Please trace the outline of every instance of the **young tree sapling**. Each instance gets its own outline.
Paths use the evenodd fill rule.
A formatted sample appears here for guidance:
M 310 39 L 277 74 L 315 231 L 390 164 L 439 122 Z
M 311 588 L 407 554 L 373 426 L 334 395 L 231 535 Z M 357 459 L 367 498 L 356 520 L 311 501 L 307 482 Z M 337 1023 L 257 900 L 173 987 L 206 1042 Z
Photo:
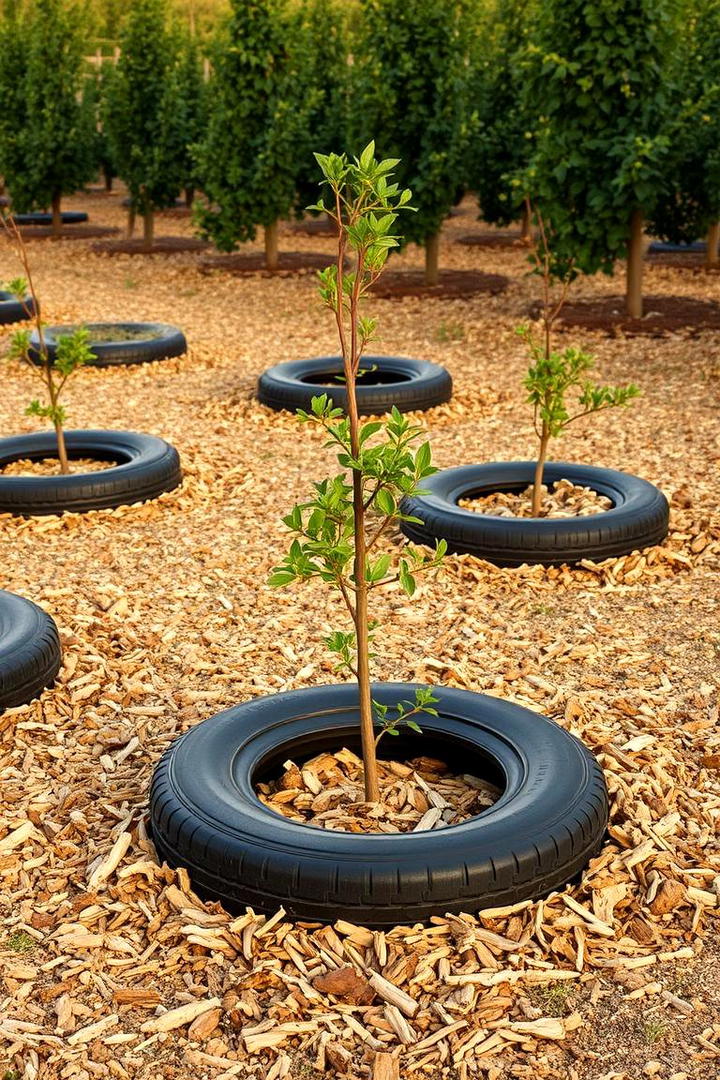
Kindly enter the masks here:
M 619 387 L 596 385 L 585 377 L 594 364 L 593 356 L 581 349 L 569 347 L 559 352 L 552 347 L 552 330 L 565 302 L 570 284 L 575 274 L 572 262 L 556 262 L 552 256 L 545 223 L 538 209 L 533 210 L 528 199 L 525 212 L 531 220 L 534 215 L 538 228 L 538 238 L 533 242 L 530 257 L 544 285 L 540 315 L 542 335 L 539 340 L 528 325 L 518 328 L 518 333 L 527 341 L 532 362 L 524 382 L 528 395 L 527 401 L 534 406 L 533 425 L 539 441 L 533 484 L 531 514 L 536 517 L 541 515 L 543 490 L 542 481 L 550 440 L 562 435 L 571 422 L 605 409 L 626 405 L 641 392 L 635 384 Z M 576 393 L 576 411 L 570 414 L 565 397 L 572 391 Z M 560 298 L 553 296 L 553 286 L 560 281 Z
M 337 669 L 352 673 L 358 684 L 366 800 L 373 802 L 380 800 L 375 746 L 383 733 L 396 734 L 401 723 L 417 731 L 416 714 L 433 711 L 434 698 L 429 688 L 417 691 L 414 699 L 390 708 L 371 699 L 370 647 L 375 625 L 369 618 L 368 601 L 371 591 L 396 581 L 409 597 L 416 591 L 415 574 L 437 567 L 447 547 L 442 540 L 430 556 L 407 544 L 395 566 L 389 552 L 381 553 L 379 545 L 395 522 L 415 520 L 399 512 L 400 499 L 419 492 L 423 479 L 434 472 L 429 443 L 416 445 L 422 431 L 394 408 L 388 420 L 359 423 L 356 388 L 364 352 L 374 332 L 376 320 L 360 315 L 361 302 L 382 271 L 390 250 L 400 242 L 393 230 L 400 209 L 409 209 L 411 193 L 389 180 L 397 160 L 376 160 L 372 141 L 352 163 L 346 156 L 315 154 L 331 197 L 328 206 L 323 199 L 308 209 L 327 213 L 337 228 L 337 262 L 319 274 L 321 299 L 334 314 L 338 330 L 348 402 L 346 417 L 325 393 L 313 398 L 311 412 L 297 411 L 302 422 L 321 427 L 328 435 L 326 446 L 335 448 L 341 472 L 316 484 L 313 498 L 295 506 L 284 522 L 296 536 L 283 563 L 273 571 L 269 583 L 276 588 L 315 577 L 338 590 L 353 622 L 353 631 L 335 631 L 325 642 L 339 658 Z M 346 270 L 346 256 L 354 256 L 354 268 Z
M 83 327 L 58 339 L 54 357 L 50 356 L 46 341 L 26 246 L 20 230 L 11 217 L 0 215 L 3 227 L 22 265 L 25 276 L 11 281 L 6 288 L 24 305 L 27 316 L 34 322 L 38 340 L 37 347 L 42 363 L 37 366 L 30 358 L 30 329 L 19 329 L 11 338 L 9 356 L 26 362 L 30 370 L 43 382 L 47 396 L 46 404 L 35 398 L 25 410 L 26 414 L 51 420 L 56 433 L 58 458 L 62 475 L 70 473 L 64 431 L 66 412 L 60 400 L 65 385 L 77 369 L 92 359 L 93 355 L 88 343 L 88 331 Z

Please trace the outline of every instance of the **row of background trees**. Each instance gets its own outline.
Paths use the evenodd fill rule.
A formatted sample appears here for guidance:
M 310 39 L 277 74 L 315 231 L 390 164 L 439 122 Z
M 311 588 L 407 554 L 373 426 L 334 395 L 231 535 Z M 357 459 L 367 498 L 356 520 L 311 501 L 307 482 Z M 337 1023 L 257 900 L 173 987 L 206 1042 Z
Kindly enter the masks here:
M 184 19 L 173 18 L 165 0 L 132 0 L 121 12 L 113 0 L 97 0 L 118 32 L 119 59 L 86 69 L 93 30 L 87 11 L 66 0 L 6 0 L 0 35 L 0 168 L 17 210 L 53 206 L 58 227 L 60 198 L 88 182 L 100 167 L 126 181 L 133 215 L 143 215 L 145 244 L 152 245 L 154 211 L 172 204 L 181 192 L 203 192 L 195 204 L 199 228 L 223 250 L 231 250 L 264 227 L 268 265 L 277 263 L 277 223 L 315 200 L 316 180 L 311 154 L 365 145 L 373 137 L 381 155 L 400 158 L 398 183 L 411 188 L 418 211 L 405 222 L 406 240 L 425 246 L 427 282 L 438 281 L 438 234 L 445 216 L 466 188 L 477 192 L 484 220 L 501 226 L 522 218 L 530 229 L 529 207 L 542 213 L 557 276 L 611 272 L 617 259 L 627 256 L 627 304 L 630 314 L 641 314 L 643 230 L 675 242 L 708 235 L 708 261 L 716 264 L 720 215 L 720 0 L 227 0 L 228 13 L 209 34 L 214 2 L 183 0 Z

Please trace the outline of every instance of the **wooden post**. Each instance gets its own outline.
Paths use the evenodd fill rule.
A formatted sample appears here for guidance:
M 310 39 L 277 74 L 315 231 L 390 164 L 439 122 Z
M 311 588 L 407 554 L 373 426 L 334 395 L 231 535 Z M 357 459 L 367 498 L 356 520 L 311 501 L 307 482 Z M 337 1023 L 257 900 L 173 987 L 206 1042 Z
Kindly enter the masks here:
M 629 224 L 629 232 L 627 248 L 626 305 L 626 313 L 633 318 L 641 318 L 643 314 L 643 295 L 642 291 L 643 269 L 643 212 L 639 208 L 632 212 Z

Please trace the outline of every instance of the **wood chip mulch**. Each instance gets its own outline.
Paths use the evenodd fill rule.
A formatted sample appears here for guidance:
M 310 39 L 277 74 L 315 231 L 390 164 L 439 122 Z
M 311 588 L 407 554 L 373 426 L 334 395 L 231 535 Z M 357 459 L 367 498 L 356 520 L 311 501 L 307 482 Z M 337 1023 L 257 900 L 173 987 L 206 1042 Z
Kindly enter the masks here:
M 452 776 L 444 762 L 423 757 L 408 763 L 380 760 L 378 766 L 381 801 L 375 804 L 364 802 L 362 760 L 346 747 L 337 752 L 321 754 L 298 766 L 292 761 L 285 762 L 283 774 L 275 781 L 258 785 L 258 795 L 262 802 L 284 817 L 327 829 L 360 833 L 393 833 L 426 831 L 457 824 L 479 814 L 497 801 L 501 793 L 497 787 L 483 778 L 467 774 Z
M 116 255 L 171 255 L 183 252 L 199 252 L 209 250 L 210 244 L 196 237 L 161 236 L 154 238 L 150 252 L 145 247 L 141 237 L 102 242 L 93 245 L 92 250 L 97 253 L 111 256 Z
M 490 274 L 474 270 L 458 270 L 442 269 L 440 273 L 440 282 L 436 285 L 427 285 L 422 271 L 387 271 L 371 288 L 371 293 L 379 298 L 392 300 L 412 297 L 445 299 L 450 298 L 460 299 L 483 293 L 494 295 L 502 292 L 508 287 L 508 278 L 501 274 Z
M 267 269 L 264 253 L 259 252 L 209 256 L 201 261 L 199 268 L 202 273 L 211 273 L 220 271 L 233 275 L 252 275 L 259 274 L 274 277 L 282 277 L 290 274 L 303 273 L 324 269 L 332 259 L 326 255 L 296 251 L 292 252 L 283 251 L 279 254 L 277 270 Z
M 623 296 L 613 296 L 592 300 L 568 301 L 564 306 L 556 325 L 559 330 L 576 332 L 580 330 L 603 330 L 607 333 L 626 336 L 645 335 L 661 336 L 681 330 L 695 336 L 709 329 L 720 330 L 720 304 L 715 300 L 702 300 L 684 296 L 646 295 L 644 299 L 644 314 L 642 318 L 630 318 L 625 312 Z M 536 318 L 539 310 L 536 304 L 531 309 L 531 317 Z
M 650 252 L 647 257 L 649 263 L 655 267 L 666 267 L 676 270 L 687 270 L 695 273 L 712 275 L 720 273 L 720 265 L 714 266 L 707 266 L 704 252 L 692 253 L 654 253 Z
M 602 512 L 612 507 L 612 501 L 588 487 L 576 485 L 567 480 L 562 479 L 555 483 L 549 492 L 546 485 L 542 485 L 543 498 L 540 516 L 548 518 L 562 518 L 587 516 Z M 525 518 L 532 517 L 532 499 L 533 489 L 532 485 L 520 493 L 506 492 L 494 492 L 489 495 L 459 500 L 458 505 L 477 513 L 512 518 L 521 517 Z
M 61 227 L 60 234 L 53 234 L 51 226 L 24 226 L 20 230 L 25 241 L 49 240 L 56 242 L 70 240 L 88 240 L 115 235 L 120 231 L 118 227 L 110 227 L 80 223 Z
M 337 352 L 336 337 L 309 278 L 202 276 L 192 252 L 158 259 L 106 259 L 73 245 L 37 243 L 32 259 L 48 323 L 154 320 L 180 324 L 190 340 L 188 355 L 158 366 L 81 370 L 69 384 L 66 402 L 71 427 L 143 430 L 170 439 L 183 457 L 184 485 L 152 503 L 59 518 L 0 518 L 0 585 L 39 602 L 57 621 L 65 649 L 60 681 L 38 701 L 0 716 L 0 1074 L 24 1080 L 315 1080 L 672 1080 L 716 1080 L 720 1063 L 719 917 L 720 913 L 720 511 L 718 507 L 720 351 L 716 333 L 614 339 L 599 331 L 575 331 L 574 341 L 593 351 L 602 381 L 640 384 L 644 395 L 633 411 L 607 411 L 560 442 L 556 458 L 625 469 L 660 485 L 671 501 L 671 530 L 665 544 L 615 560 L 569 567 L 500 569 L 468 556 L 451 557 L 438 580 L 420 582 L 412 601 L 394 589 L 377 595 L 372 609 L 383 630 L 374 670 L 378 678 L 445 684 L 500 696 L 550 717 L 586 741 L 605 770 L 613 804 L 607 842 L 582 879 L 543 901 L 378 933 L 340 921 L 325 929 L 249 912 L 236 918 L 194 896 L 187 875 L 157 865 L 145 818 L 151 770 L 172 739 L 210 714 L 255 696 L 336 680 L 323 639 L 346 624 L 338 601 L 315 587 L 270 591 L 265 578 L 288 548 L 281 516 L 333 467 L 320 436 L 257 404 L 251 395 L 260 371 L 281 360 Z M 442 266 L 513 276 L 505 294 L 438 300 L 370 305 L 380 320 L 379 351 L 425 357 L 451 370 L 454 400 L 417 418 L 426 425 L 438 466 L 532 457 L 536 443 L 522 385 L 529 360 L 514 329 L 537 294 L 522 252 L 460 249 L 451 238 L 470 223 L 450 218 L 443 233 Z M 23 410 L 38 391 L 33 373 L 13 362 L 4 368 L 0 425 L 6 434 L 36 429 Z M 716 287 L 709 279 L 649 268 L 653 291 L 709 301 Z M 73 202 L 104 224 L 122 227 L 125 215 L 114 199 L 84 195 Z M 422 253 L 411 246 L 398 256 L 398 268 L 421 271 Z M 602 278 L 582 282 L 585 293 L 601 298 L 619 286 Z M 306 251 L 331 259 L 328 240 L 306 237 Z M 1 247 L 0 279 L 14 277 L 18 269 Z M 177 221 L 178 236 L 191 236 L 190 223 Z
M 39 460 L 19 459 L 0 467 L 0 476 L 47 476 L 60 475 L 60 468 L 58 459 L 54 458 Z M 71 459 L 68 463 L 69 473 L 78 474 L 100 471 L 111 467 L 116 463 L 111 461 L 102 461 L 95 459 Z
M 498 230 L 487 232 L 478 232 L 463 234 L 457 237 L 456 242 L 464 246 L 475 247 L 502 248 L 510 248 L 528 253 L 529 243 L 521 238 L 520 232 L 505 232 Z

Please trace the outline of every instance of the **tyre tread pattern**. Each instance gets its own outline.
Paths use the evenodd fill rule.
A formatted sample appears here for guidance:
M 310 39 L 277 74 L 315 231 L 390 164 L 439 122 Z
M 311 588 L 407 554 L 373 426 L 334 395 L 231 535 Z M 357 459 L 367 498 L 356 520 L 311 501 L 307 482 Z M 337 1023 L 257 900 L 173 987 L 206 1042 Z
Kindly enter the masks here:
M 406 381 L 374 385 L 357 384 L 356 391 L 359 415 L 377 415 L 389 412 L 394 406 L 401 412 L 425 410 L 449 401 L 452 395 L 452 377 L 441 365 L 406 357 L 367 356 L 362 362 L 390 371 L 401 370 L 409 376 Z M 347 390 L 342 384 L 326 385 L 302 382 L 303 376 L 342 368 L 341 357 L 319 357 L 306 360 L 283 363 L 266 370 L 259 378 L 257 396 L 261 403 L 275 410 L 295 411 L 299 408 L 309 411 L 313 397 L 326 392 L 336 406 L 345 409 L 347 405 Z
M 19 596 L 0 589 L 0 626 L 12 626 L 13 647 L 8 647 L 7 640 L 8 635 L 0 632 L 0 711 L 28 703 L 38 696 L 55 681 L 62 662 L 62 651 L 57 627 L 53 619 L 39 606 Z

